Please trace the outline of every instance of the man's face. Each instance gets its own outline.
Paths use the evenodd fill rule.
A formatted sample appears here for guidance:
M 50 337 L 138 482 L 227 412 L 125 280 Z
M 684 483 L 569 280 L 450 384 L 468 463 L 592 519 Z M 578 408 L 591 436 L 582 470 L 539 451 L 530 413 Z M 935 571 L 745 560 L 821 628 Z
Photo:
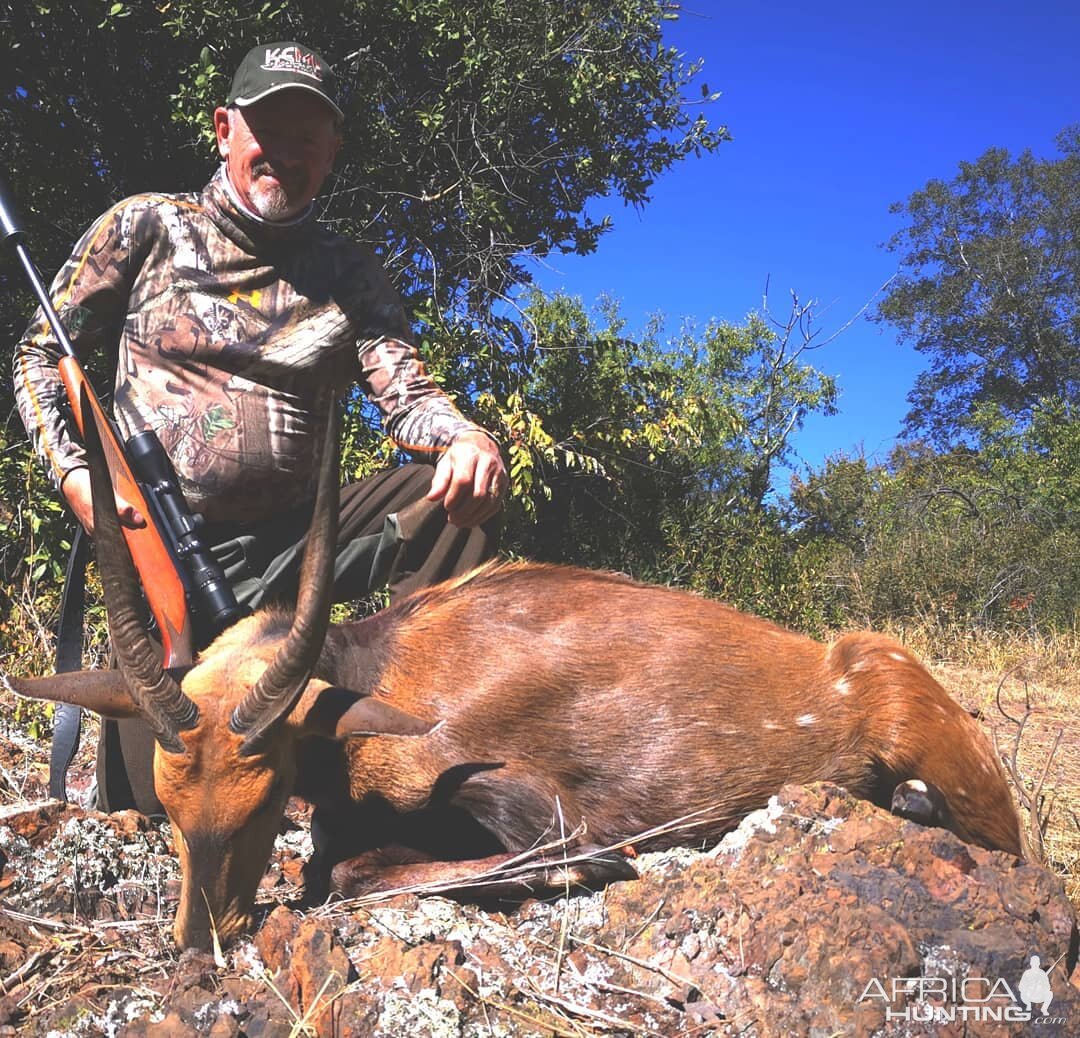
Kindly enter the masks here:
M 332 166 L 340 141 L 330 109 L 316 97 L 302 90 L 288 88 L 243 108 L 217 108 L 214 114 L 219 153 L 225 160 L 230 181 L 243 202 L 266 220 L 285 220 L 302 213 L 318 193 Z

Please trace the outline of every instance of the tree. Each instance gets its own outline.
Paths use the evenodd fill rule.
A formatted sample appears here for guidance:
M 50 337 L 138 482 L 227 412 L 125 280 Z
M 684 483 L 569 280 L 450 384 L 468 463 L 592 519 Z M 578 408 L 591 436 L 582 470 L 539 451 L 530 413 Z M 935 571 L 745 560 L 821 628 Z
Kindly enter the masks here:
M 581 300 L 563 295 L 547 298 L 535 292 L 524 312 L 534 331 L 533 355 L 519 392 L 513 394 L 498 423 L 509 430 L 511 479 L 535 524 L 520 524 L 513 532 L 517 546 L 532 557 L 632 572 L 639 576 L 651 571 L 665 547 L 659 518 L 684 498 L 689 484 L 685 450 L 697 437 L 695 403 L 684 396 L 671 355 L 661 347 L 654 324 L 640 338 L 629 337 L 616 303 L 604 300 L 595 317 L 586 312 Z
M 885 465 L 872 465 L 862 458 L 831 457 L 819 471 L 792 482 L 792 505 L 799 520 L 793 537 L 822 557 L 832 576 L 833 613 L 871 623 L 925 620 L 962 630 L 977 626 L 1044 633 L 1075 630 L 1080 580 L 1080 425 L 1065 408 L 1038 405 L 1028 426 L 1019 430 L 1002 420 L 982 431 L 987 441 L 980 450 L 959 446 L 940 452 L 925 442 L 909 442 L 897 448 Z
M 903 215 L 908 223 L 886 246 L 900 255 L 901 274 L 881 304 L 876 318 L 896 324 L 902 337 L 928 358 L 930 368 L 919 376 L 909 398 L 906 432 L 925 436 L 938 447 L 979 438 L 978 408 L 995 407 L 1010 424 L 1027 425 L 1039 401 L 1075 401 L 1080 395 L 1080 124 L 1059 134 L 1060 159 L 1043 160 L 1026 151 L 1014 160 L 1004 149 L 990 149 L 974 162 L 963 162 L 953 181 L 933 180 L 891 211 Z
M 815 302 L 802 302 L 793 292 L 790 311 L 782 321 L 774 317 L 766 304 L 761 312 L 751 312 L 742 326 L 726 321 L 711 322 L 699 341 L 685 335 L 678 348 L 687 398 L 696 400 L 706 429 L 696 460 L 700 485 L 727 501 L 726 508 L 736 506 L 759 513 L 772 487 L 774 467 L 791 459 L 793 434 L 801 429 L 809 413 L 836 414 L 836 380 L 807 363 L 807 355 L 828 344 L 836 335 L 821 339 L 815 324 Z M 739 473 L 733 483 L 730 474 Z
M 592 214 L 588 202 L 607 195 L 640 207 L 656 177 L 686 155 L 716 148 L 727 135 L 687 105 L 684 92 L 699 70 L 662 42 L 663 19 L 677 17 L 680 5 L 663 0 L 476 0 L 315 0 L 311 3 L 228 0 L 209 5 L 188 0 L 151 4 L 78 0 L 64 5 L 35 0 L 0 1 L 0 23 L 11 46 L 1 74 L 0 146 L 43 269 L 55 270 L 78 233 L 100 212 L 125 195 L 144 190 L 189 190 L 199 187 L 216 163 L 208 114 L 227 92 L 229 75 L 245 51 L 260 40 L 302 38 L 317 44 L 340 73 L 348 132 L 323 215 L 341 231 L 378 249 L 425 330 L 442 335 L 446 318 L 479 325 L 510 353 L 489 355 L 491 369 L 516 363 L 515 341 L 501 336 L 491 308 L 529 278 L 522 257 L 592 250 L 611 221 Z M 0 311 L 0 324 L 11 343 L 26 323 L 30 297 L 22 293 Z M 473 390 L 502 374 L 472 365 Z M 2 288 L 12 285 L 12 270 L 5 264 Z
M 806 363 L 806 352 L 816 341 L 809 307 L 795 301 L 789 318 L 777 324 L 760 314 L 751 314 L 743 325 L 716 322 L 699 331 L 688 325 L 666 340 L 657 321 L 636 337 L 630 336 L 616 306 L 608 301 L 592 316 L 577 299 L 534 297 L 525 313 L 536 329 L 536 354 L 516 402 L 517 413 L 502 420 L 519 431 L 510 451 L 515 479 L 527 476 L 537 523 L 513 530 L 517 546 L 531 556 L 628 571 L 641 578 L 693 587 L 788 621 L 806 620 L 804 577 L 784 543 L 783 519 L 771 502 L 773 465 L 787 458 L 792 434 L 811 412 L 829 413 L 833 407 L 834 383 Z M 543 415 L 543 437 L 535 430 L 536 415 Z

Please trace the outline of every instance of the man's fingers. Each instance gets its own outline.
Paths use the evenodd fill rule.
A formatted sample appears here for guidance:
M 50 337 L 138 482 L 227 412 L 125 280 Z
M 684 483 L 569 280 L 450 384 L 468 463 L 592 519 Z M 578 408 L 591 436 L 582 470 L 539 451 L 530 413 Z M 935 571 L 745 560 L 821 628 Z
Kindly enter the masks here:
M 81 467 L 70 471 L 61 484 L 61 490 L 77 518 L 89 534 L 93 536 L 93 508 L 89 472 L 87 468 Z M 146 526 L 146 519 L 132 503 L 117 494 L 116 499 L 117 515 L 122 526 L 130 528 L 141 528 Z
M 496 514 L 501 506 L 501 497 L 506 488 L 507 480 L 502 460 L 497 450 L 486 437 L 478 441 L 462 437 L 448 448 L 437 465 L 430 490 L 426 496 L 431 501 L 441 500 L 451 523 L 458 526 L 475 526 Z
M 504 492 L 504 474 L 501 466 L 488 458 L 484 458 L 477 464 L 473 482 L 473 495 L 479 499 L 493 499 L 497 501 Z
M 471 527 L 479 525 L 492 517 L 500 510 L 501 504 L 499 498 L 494 498 L 486 502 L 476 500 L 467 508 L 448 513 L 448 520 L 452 525 L 460 527 Z
M 431 486 L 426 496 L 428 501 L 437 501 L 443 498 L 449 488 L 453 472 L 453 461 L 448 451 L 440 459 L 436 466 Z
M 428 497 L 435 500 L 441 498 L 448 513 L 456 513 L 465 507 L 474 495 L 473 489 L 479 462 L 479 452 L 469 445 L 455 443 L 446 451 L 436 468 L 436 473 L 431 492 Z M 442 479 L 437 487 L 440 475 Z
M 449 486 L 443 499 L 443 503 L 448 513 L 456 513 L 467 507 L 474 496 L 473 489 L 475 474 L 475 458 L 455 463 L 452 477 L 449 482 Z
M 451 523 L 460 526 L 475 526 L 494 516 L 500 510 L 502 494 L 500 474 L 496 472 L 490 474 L 485 466 L 478 466 L 473 480 L 452 507 L 448 507 L 448 517 Z

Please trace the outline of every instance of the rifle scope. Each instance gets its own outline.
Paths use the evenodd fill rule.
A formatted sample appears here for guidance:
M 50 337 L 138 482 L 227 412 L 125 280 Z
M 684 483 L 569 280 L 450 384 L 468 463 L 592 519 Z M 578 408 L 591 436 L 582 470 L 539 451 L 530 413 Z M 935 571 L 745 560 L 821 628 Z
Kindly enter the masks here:
M 172 546 L 190 583 L 189 601 L 196 616 L 211 638 L 248 613 L 247 609 L 239 605 L 219 563 L 198 538 L 203 517 L 190 511 L 180 489 L 177 475 L 171 462 L 153 431 L 148 430 L 131 437 L 126 443 L 126 450 L 137 479 L 149 491 L 148 498 L 158 506 L 172 536 Z M 206 638 L 199 638 L 205 644 Z

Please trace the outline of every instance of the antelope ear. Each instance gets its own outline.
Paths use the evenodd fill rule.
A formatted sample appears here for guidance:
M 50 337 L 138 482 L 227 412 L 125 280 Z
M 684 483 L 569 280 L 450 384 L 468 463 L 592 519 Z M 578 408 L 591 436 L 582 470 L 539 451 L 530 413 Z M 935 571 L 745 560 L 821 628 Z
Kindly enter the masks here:
M 310 681 L 289 722 L 298 724 L 304 734 L 314 734 L 340 739 L 352 736 L 368 736 L 385 735 L 413 737 L 427 734 L 438 725 L 400 710 L 376 698 L 339 686 L 329 685 L 319 681 Z
M 110 718 L 126 718 L 139 716 L 140 712 L 132 697 L 120 672 L 109 670 L 69 672 L 46 677 L 13 679 L 6 676 L 1 677 L 3 684 L 19 695 L 27 698 L 74 704 Z

